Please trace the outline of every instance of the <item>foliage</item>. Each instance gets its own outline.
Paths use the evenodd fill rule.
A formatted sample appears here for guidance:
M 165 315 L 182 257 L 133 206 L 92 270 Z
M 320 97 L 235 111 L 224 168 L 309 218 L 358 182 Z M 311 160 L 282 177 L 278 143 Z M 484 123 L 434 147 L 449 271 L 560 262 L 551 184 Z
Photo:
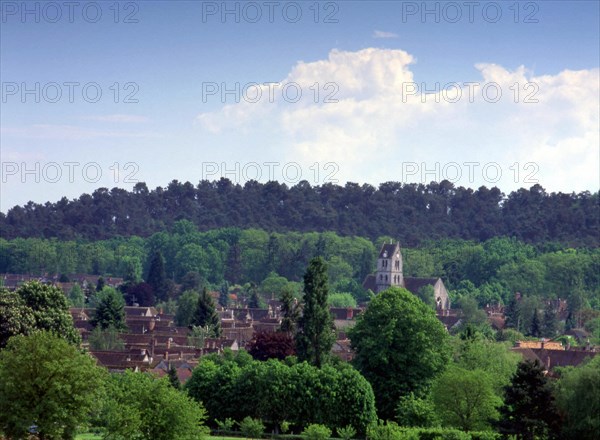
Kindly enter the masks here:
M 93 327 L 98 327 L 101 329 L 106 329 L 111 327 L 120 331 L 126 329 L 124 308 L 125 306 L 125 302 L 121 294 L 114 289 L 109 287 L 104 287 L 102 291 L 97 295 L 98 299 L 98 303 L 93 317 L 90 322 Z
M 342 439 L 343 440 L 350 440 L 354 438 L 356 434 L 356 430 L 350 425 L 346 425 L 348 426 L 336 428 L 336 431 L 338 435 L 338 437 Z
M 258 419 L 254 419 L 250 417 L 245 417 L 239 424 L 241 433 L 247 438 L 254 439 L 259 439 L 263 435 L 265 427 L 262 422 Z
M 497 188 L 480 187 L 476 190 L 456 186 L 447 180 L 425 184 L 386 182 L 376 187 L 366 184 L 347 183 L 344 187 L 329 183 L 314 187 L 303 181 L 291 187 L 277 182 L 236 184 L 225 178 L 215 181 L 201 181 L 195 186 L 188 182 L 171 181 L 166 187 L 150 190 L 140 181 L 132 191 L 98 189 L 91 194 L 84 194 L 74 200 L 63 199 L 53 203 L 30 203 L 26 207 L 16 206 L 0 217 L 0 227 L 5 238 L 26 237 L 52 237 L 63 238 L 77 236 L 87 239 L 126 237 L 136 234 L 147 236 L 162 231 L 165 225 L 173 226 L 180 219 L 191 219 L 190 226 L 206 229 L 228 226 L 243 228 L 251 225 L 274 231 L 334 231 L 349 236 L 369 236 L 374 239 L 374 234 L 387 235 L 414 242 L 434 237 L 461 238 L 482 241 L 495 236 L 511 235 L 526 242 L 558 241 L 580 245 L 598 246 L 598 193 L 582 192 L 577 194 L 548 193 L 539 185 L 520 189 L 505 195 Z M 181 234 L 193 231 L 190 227 L 180 227 Z M 261 263 L 266 265 L 277 261 L 276 257 Z M 274 248 L 280 243 L 275 233 Z M 265 246 L 269 241 L 269 235 L 265 234 Z M 240 280 L 227 279 L 235 285 Z M 111 218 L 129 220 L 113 222 Z M 371 215 L 383 211 L 385 215 Z M 60 270 L 66 274 L 74 271 Z
M 510 384 L 505 388 L 505 402 L 501 410 L 501 419 L 498 425 L 499 431 L 505 435 L 515 435 L 517 439 L 532 440 L 536 438 L 557 437 L 559 417 L 555 406 L 555 402 L 542 367 L 538 362 L 524 361 L 519 364 Z
M 203 407 L 185 394 L 172 387 L 167 378 L 157 379 L 145 374 L 127 371 L 123 374 L 114 374 L 108 384 L 108 392 L 101 418 L 102 424 L 108 433 L 108 438 L 116 440 L 195 440 L 207 436 L 208 430 L 202 425 L 207 417 Z
M 412 427 L 430 427 L 439 425 L 439 418 L 436 412 L 433 402 L 428 398 L 419 398 L 414 395 L 414 393 L 412 393 L 400 397 L 396 409 L 396 419 L 401 426 Z
M 558 382 L 556 397 L 557 404 L 565 418 L 563 437 L 567 439 L 596 440 L 600 427 L 600 402 L 598 398 L 600 394 L 600 356 L 596 356 L 594 359 L 576 368 L 564 369 Z
M 36 330 L 45 330 L 55 332 L 69 342 L 75 344 L 80 342 L 79 333 L 75 330 L 68 306 L 68 302 L 63 292 L 57 287 L 44 284 L 36 281 L 23 283 L 14 293 L 0 287 L 0 348 L 6 344 L 9 337 L 19 334 L 29 334 Z
M 429 387 L 434 377 L 445 368 L 450 356 L 447 331 L 436 317 L 433 310 L 405 289 L 392 288 L 380 293 L 373 299 L 364 313 L 359 316 L 357 324 L 349 331 L 352 346 L 356 353 L 353 363 L 372 385 L 376 396 L 379 416 L 388 419 L 393 419 L 399 397 L 412 392 L 419 396 Z
M 235 422 L 232 418 L 227 418 L 222 421 L 215 419 L 215 422 L 219 429 L 219 430 L 228 432 L 233 430 L 233 429 Z
M 295 353 L 295 346 L 293 337 L 289 333 L 281 332 L 263 332 L 265 331 L 255 333 L 253 339 L 249 343 L 247 349 L 254 359 L 264 361 L 271 359 L 277 359 L 282 360 L 289 356 L 293 356 Z
M 9 291 L 4 288 L 0 288 L 0 349 L 5 346 L 11 336 L 18 335 L 27 335 L 35 329 L 35 319 L 32 311 L 18 293 Z
M 335 339 L 333 319 L 329 311 L 328 300 L 328 285 L 327 266 L 321 257 L 315 257 L 310 263 L 304 276 L 304 293 L 302 315 L 298 322 L 298 331 L 296 335 L 296 348 L 298 359 L 307 361 L 320 368 L 328 356 Z
M 416 296 L 420 299 L 426 304 L 434 309 L 436 308 L 435 293 L 434 287 L 430 285 L 422 286 L 418 291 Z
M 180 296 L 177 305 L 177 310 L 174 319 L 177 326 L 185 327 L 189 327 L 193 323 L 194 317 L 200 296 L 198 292 L 193 290 L 187 290 Z
M 138 305 L 144 307 L 150 307 L 155 305 L 155 298 L 154 291 L 153 287 L 149 284 L 144 282 L 134 283 L 125 284 L 121 289 L 124 293 L 127 298 L 128 305 Z
M 505 386 L 509 384 L 511 379 L 515 372 L 521 356 L 511 351 L 510 344 L 494 342 L 476 334 L 475 338 L 467 339 L 454 338 L 452 342 L 454 346 L 453 360 L 456 365 L 467 370 L 481 370 L 487 372 L 489 377 L 493 382 L 495 392 L 498 396 L 502 397 Z
M 288 286 L 282 290 L 280 298 L 281 304 L 281 310 L 282 320 L 280 328 L 282 332 L 294 334 L 296 330 L 300 314 L 298 303 L 294 297 L 292 288 Z
M 160 301 L 164 301 L 168 299 L 168 290 L 166 280 L 165 264 L 161 252 L 158 250 L 154 252 L 152 257 L 146 278 L 146 282 L 152 287 L 156 299 Z
M 74 284 L 69 292 L 68 297 L 69 303 L 71 307 L 82 308 L 85 306 L 85 296 L 83 291 L 79 284 Z
M 206 339 L 214 336 L 214 330 L 208 326 L 203 327 L 197 326 L 192 325 L 189 333 L 187 339 L 188 345 L 193 346 L 197 348 L 204 348 Z
M 99 325 L 90 332 L 88 339 L 91 350 L 98 351 L 125 351 L 124 341 L 119 338 L 119 332 L 114 327 L 110 326 L 103 330 Z
M 178 390 L 181 388 L 181 384 L 177 374 L 177 369 L 173 366 L 171 366 L 168 370 L 168 375 L 167 375 L 170 385 L 174 388 Z
M 333 429 L 351 424 L 360 433 L 364 434 L 367 428 L 376 418 L 373 392 L 370 383 L 348 364 L 341 364 L 336 366 L 326 365 L 319 369 L 305 362 L 298 363 L 277 361 L 273 359 L 265 362 L 255 361 L 246 353 L 241 352 L 234 356 L 205 356 L 194 370 L 192 376 L 185 385 L 188 393 L 197 400 L 204 402 L 210 417 L 221 419 L 227 417 L 238 420 L 248 417 L 257 418 L 274 427 L 285 421 L 301 429 L 311 423 L 325 424 Z
M 502 399 L 494 393 L 494 382 L 490 374 L 482 370 L 469 370 L 455 366 L 450 366 L 434 383 L 432 390 L 432 396 L 435 406 L 444 426 L 451 426 L 467 431 L 488 429 L 490 421 L 496 420 L 498 416 L 497 408 L 502 404 Z
M 10 339 L 5 349 L 0 352 L 0 431 L 9 437 L 22 438 L 27 434 L 29 427 L 36 425 L 41 437 L 50 440 L 73 439 L 77 426 L 86 422 L 89 412 L 97 402 L 103 381 L 102 370 L 95 366 L 95 362 L 91 357 L 80 352 L 62 338 L 48 332 L 38 331 L 27 336 L 19 335 Z
M 321 424 L 309 424 L 302 432 L 302 436 L 307 440 L 326 440 L 331 437 L 332 431 L 328 427 Z
M 215 309 L 214 302 L 207 289 L 205 286 L 199 296 L 192 320 L 192 325 L 200 327 L 208 327 L 213 335 L 218 338 L 221 334 L 220 318 Z
M 348 308 L 356 308 L 357 304 L 356 299 L 349 293 L 333 293 L 328 296 L 328 303 L 331 307 Z

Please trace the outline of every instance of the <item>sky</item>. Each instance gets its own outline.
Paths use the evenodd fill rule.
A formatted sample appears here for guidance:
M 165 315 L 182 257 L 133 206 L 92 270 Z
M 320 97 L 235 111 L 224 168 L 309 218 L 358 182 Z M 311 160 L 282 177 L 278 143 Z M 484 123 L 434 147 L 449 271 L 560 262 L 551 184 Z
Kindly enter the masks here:
M 1 0 L 0 39 L 0 211 L 6 212 L 15 205 L 72 199 L 101 187 L 130 189 L 138 182 L 164 187 L 173 180 L 197 182 L 225 177 L 236 183 L 275 180 L 291 186 L 304 179 L 312 185 L 353 182 L 377 185 L 384 182 L 425 183 L 446 179 L 462 187 L 498 186 L 505 193 L 539 183 L 549 192 L 598 191 L 600 176 L 599 5 L 597 1 L 472 2 L 338 1 L 272 1 L 240 2 L 170 1 L 26 2 Z

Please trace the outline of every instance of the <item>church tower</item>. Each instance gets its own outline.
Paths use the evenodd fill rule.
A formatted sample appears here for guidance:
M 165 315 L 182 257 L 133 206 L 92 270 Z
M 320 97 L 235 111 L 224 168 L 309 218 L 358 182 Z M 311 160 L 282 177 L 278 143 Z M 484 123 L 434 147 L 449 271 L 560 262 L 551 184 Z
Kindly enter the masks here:
M 377 262 L 377 270 L 375 275 L 376 287 L 376 294 L 392 286 L 400 287 L 404 287 L 403 268 L 402 256 L 400 250 L 400 246 L 399 242 L 394 244 L 391 242 L 388 244 L 383 243 Z

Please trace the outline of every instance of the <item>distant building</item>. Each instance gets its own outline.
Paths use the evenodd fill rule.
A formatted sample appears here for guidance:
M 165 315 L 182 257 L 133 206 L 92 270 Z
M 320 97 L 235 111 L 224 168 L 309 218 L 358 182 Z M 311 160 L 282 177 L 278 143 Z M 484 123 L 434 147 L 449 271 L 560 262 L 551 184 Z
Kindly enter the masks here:
M 399 242 L 395 243 L 387 243 L 383 244 L 378 257 L 376 272 L 367 276 L 363 284 L 363 288 L 372 290 L 376 294 L 390 287 L 401 287 L 405 288 L 414 294 L 418 294 L 419 290 L 426 286 L 433 286 L 437 311 L 449 310 L 450 306 L 449 296 L 441 278 L 437 277 L 426 278 L 412 277 L 404 277 L 403 272 L 403 261 Z

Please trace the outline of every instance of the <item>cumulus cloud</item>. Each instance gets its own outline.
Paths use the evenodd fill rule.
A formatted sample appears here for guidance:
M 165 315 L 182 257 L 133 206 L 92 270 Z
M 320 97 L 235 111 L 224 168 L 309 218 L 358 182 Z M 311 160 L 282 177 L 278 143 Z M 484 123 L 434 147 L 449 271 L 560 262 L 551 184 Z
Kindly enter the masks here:
M 522 186 L 529 186 L 537 181 L 550 190 L 596 190 L 598 184 L 599 70 L 563 71 L 554 75 L 535 75 L 523 66 L 510 70 L 495 64 L 477 64 L 473 67 L 481 78 L 468 84 L 464 78 L 448 78 L 446 82 L 438 84 L 423 83 L 410 69 L 415 57 L 401 50 L 367 48 L 356 52 L 332 50 L 327 59 L 297 63 L 275 89 L 267 85 L 258 86 L 263 98 L 253 103 L 243 99 L 238 104 L 226 104 L 219 110 L 198 115 L 195 121 L 211 134 L 241 129 L 257 144 L 275 138 L 284 145 L 287 159 L 302 162 L 337 162 L 341 180 L 379 182 L 387 180 L 428 181 L 449 177 L 442 172 L 444 165 L 452 162 L 460 164 L 463 176 L 456 184 L 470 186 L 496 184 L 506 191 Z M 488 163 L 498 164 L 503 179 L 494 181 L 480 171 Z M 474 182 L 467 178 L 464 162 L 478 162 Z M 403 163 L 418 164 L 419 173 L 403 174 Z M 299 88 L 303 96 L 295 103 L 296 92 Z M 283 93 L 287 84 L 295 85 Z M 531 175 L 531 166 L 532 162 L 536 171 Z

